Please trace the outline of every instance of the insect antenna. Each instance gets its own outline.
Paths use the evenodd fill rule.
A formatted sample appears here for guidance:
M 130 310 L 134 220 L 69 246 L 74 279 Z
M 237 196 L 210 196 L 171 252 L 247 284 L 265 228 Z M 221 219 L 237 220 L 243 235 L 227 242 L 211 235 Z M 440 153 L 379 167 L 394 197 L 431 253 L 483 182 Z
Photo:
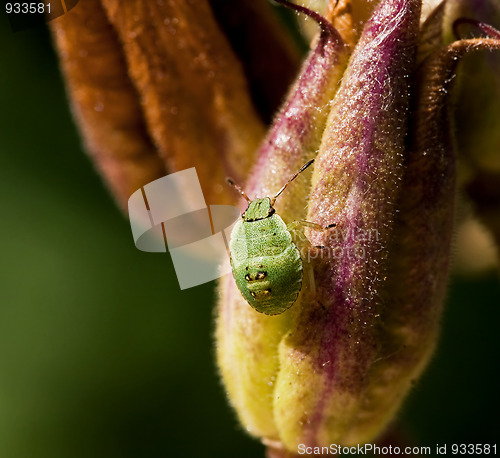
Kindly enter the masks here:
M 246 194 L 232 179 L 228 178 L 226 178 L 227 183 L 237 190 L 247 201 L 249 203 L 251 203 L 251 200 Z
M 302 166 L 300 170 L 293 175 L 277 193 L 271 200 L 271 203 L 273 206 L 277 198 L 286 188 L 298 175 L 309 167 L 314 161 L 314 159 L 312 159 Z

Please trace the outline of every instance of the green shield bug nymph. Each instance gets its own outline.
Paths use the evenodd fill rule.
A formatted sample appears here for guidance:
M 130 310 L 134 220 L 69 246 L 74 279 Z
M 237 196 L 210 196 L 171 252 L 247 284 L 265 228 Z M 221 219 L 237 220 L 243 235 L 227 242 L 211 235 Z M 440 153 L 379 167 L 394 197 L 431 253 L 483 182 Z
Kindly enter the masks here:
M 295 221 L 287 226 L 279 215 L 275 211 L 273 206 L 277 198 L 296 177 L 315 161 L 311 160 L 304 165 L 297 173 L 293 175 L 274 197 L 266 197 L 250 200 L 244 192 L 228 178 L 228 182 L 246 199 L 249 204 L 242 217 L 235 225 L 232 232 L 229 246 L 232 271 L 236 284 L 246 300 L 256 311 L 269 315 L 275 315 L 283 313 L 297 300 L 302 286 L 303 276 L 303 263 L 299 249 L 294 241 L 293 233 L 299 225 L 324 230 L 336 225 L 332 224 L 325 228 L 314 223 L 303 221 Z

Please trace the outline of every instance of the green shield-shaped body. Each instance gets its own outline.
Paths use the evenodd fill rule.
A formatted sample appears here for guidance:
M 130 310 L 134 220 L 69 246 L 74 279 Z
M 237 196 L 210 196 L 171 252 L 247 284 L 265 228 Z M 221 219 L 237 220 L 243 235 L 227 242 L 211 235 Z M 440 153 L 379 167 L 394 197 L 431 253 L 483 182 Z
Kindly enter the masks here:
M 276 213 L 264 218 L 250 221 L 245 218 L 237 222 L 232 232 L 230 246 L 232 271 L 237 285 L 243 296 L 252 307 L 258 311 L 270 315 L 280 314 L 290 307 L 297 299 L 301 288 L 303 272 L 302 263 L 299 251 L 293 242 L 291 235 L 282 219 Z

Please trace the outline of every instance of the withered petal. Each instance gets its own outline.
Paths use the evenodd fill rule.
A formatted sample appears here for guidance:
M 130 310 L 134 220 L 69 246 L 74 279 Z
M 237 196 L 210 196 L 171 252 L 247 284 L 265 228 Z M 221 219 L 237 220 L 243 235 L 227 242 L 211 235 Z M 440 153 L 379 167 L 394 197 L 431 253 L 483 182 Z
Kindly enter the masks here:
M 225 177 L 229 174 L 238 180 L 242 178 L 252 163 L 253 154 L 264 133 L 264 128 L 251 103 L 241 67 L 217 25 L 207 1 L 188 2 L 182 1 L 158 2 L 103 0 L 104 7 L 122 42 L 130 76 L 140 95 L 147 126 L 161 157 L 172 171 L 196 167 L 205 197 L 208 202 L 220 204 L 234 202 L 234 198 L 225 188 Z
M 162 2 L 93 0 L 80 3 L 53 25 L 70 96 L 87 144 L 123 207 L 130 194 L 139 187 L 169 171 L 196 167 L 207 203 L 234 203 L 236 197 L 225 187 L 225 176 L 230 175 L 242 182 L 253 161 L 255 151 L 264 134 L 264 127 L 252 104 L 241 66 L 214 18 L 207 1 L 191 2 L 178 1 Z M 119 120 L 108 117 L 108 113 L 119 116 Z M 132 155 L 135 162 L 130 166 Z
M 165 174 L 166 170 L 163 161 L 159 158 L 147 132 L 136 90 L 129 80 L 119 41 L 98 0 L 86 0 L 62 17 L 55 20 L 50 23 L 59 54 L 74 115 L 80 127 L 86 147 L 111 189 L 119 205 L 125 209 L 130 195 L 141 186 Z

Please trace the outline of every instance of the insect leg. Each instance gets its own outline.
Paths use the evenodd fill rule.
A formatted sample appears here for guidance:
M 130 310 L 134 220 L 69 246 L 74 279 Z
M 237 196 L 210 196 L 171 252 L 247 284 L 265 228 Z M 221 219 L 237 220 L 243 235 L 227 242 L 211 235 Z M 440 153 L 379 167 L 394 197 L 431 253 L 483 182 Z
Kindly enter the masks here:
M 314 271 L 310 263 L 308 262 L 304 262 L 303 264 L 304 274 L 305 272 L 305 277 L 307 277 L 307 283 L 309 287 L 310 291 L 314 298 L 316 295 L 316 287 L 315 282 Z
M 292 237 L 294 243 L 298 249 L 303 262 L 304 278 L 313 297 L 316 295 L 316 288 L 313 268 L 310 262 L 311 258 L 311 254 L 315 251 L 303 230 L 304 224 L 300 221 L 296 221 L 286 226 L 288 229 Z M 311 225 L 315 223 L 307 223 Z
M 299 250 L 302 261 L 304 280 L 314 301 L 318 303 L 324 311 L 325 308 L 321 302 L 317 299 L 317 293 L 313 263 L 311 263 L 312 260 L 317 258 L 318 251 L 316 250 L 327 248 L 325 247 L 313 247 L 302 229 L 304 227 L 312 227 L 313 229 L 326 230 L 335 225 L 323 227 L 314 223 L 303 221 L 295 221 L 287 226 L 293 241 Z
M 320 231 L 324 231 L 334 227 L 337 225 L 333 223 L 327 226 L 322 226 L 316 223 L 311 222 L 303 220 L 298 220 L 292 222 L 287 225 L 288 230 L 291 232 L 297 228 L 301 227 L 305 227 Z

